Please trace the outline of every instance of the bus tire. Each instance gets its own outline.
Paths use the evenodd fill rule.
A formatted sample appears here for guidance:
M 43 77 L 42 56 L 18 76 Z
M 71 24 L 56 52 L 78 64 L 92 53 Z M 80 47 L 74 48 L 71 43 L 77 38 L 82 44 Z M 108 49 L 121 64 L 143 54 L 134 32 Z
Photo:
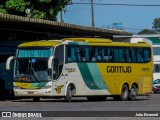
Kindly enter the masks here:
M 123 102 L 124 101 L 128 100 L 129 96 L 129 89 L 127 85 L 125 84 L 122 86 L 120 98 Z
M 132 85 L 129 95 L 129 99 L 132 100 L 136 100 L 136 99 L 138 92 L 138 87 L 137 89 L 136 85 Z
M 33 100 L 33 102 L 39 102 L 40 100 L 40 98 L 38 97 L 34 97 Z
M 65 99 L 66 102 L 71 102 L 72 94 L 72 90 L 70 84 L 67 88 L 67 91 Z

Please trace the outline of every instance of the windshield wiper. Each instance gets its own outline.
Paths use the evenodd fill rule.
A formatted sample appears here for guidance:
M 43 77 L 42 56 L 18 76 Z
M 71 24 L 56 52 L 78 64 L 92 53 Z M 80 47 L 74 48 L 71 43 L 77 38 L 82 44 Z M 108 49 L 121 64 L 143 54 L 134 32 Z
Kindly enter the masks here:
M 37 79 L 39 78 L 38 77 L 34 70 L 34 68 L 31 69 L 31 70 L 34 76 L 36 81 L 39 82 L 41 81 Z

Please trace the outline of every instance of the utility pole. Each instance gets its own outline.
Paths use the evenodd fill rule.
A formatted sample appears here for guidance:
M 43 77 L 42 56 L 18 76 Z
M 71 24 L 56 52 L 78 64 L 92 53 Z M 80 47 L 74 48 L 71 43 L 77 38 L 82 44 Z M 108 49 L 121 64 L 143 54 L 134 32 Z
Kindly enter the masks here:
M 63 22 L 62 9 L 60 12 L 60 22 Z
M 92 17 L 92 27 L 94 27 L 94 0 L 91 0 L 91 5 Z
M 60 22 L 64 22 L 63 17 L 63 13 L 64 11 L 64 15 L 67 10 L 65 8 L 61 10 L 60 13 Z

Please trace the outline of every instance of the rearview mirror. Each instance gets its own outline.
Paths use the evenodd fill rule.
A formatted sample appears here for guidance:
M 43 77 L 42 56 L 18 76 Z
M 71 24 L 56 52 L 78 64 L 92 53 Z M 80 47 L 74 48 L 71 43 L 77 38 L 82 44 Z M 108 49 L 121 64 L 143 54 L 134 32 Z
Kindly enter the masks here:
M 6 69 L 9 70 L 10 70 L 10 64 L 13 59 L 15 59 L 15 56 L 10 56 L 7 60 L 6 65 Z

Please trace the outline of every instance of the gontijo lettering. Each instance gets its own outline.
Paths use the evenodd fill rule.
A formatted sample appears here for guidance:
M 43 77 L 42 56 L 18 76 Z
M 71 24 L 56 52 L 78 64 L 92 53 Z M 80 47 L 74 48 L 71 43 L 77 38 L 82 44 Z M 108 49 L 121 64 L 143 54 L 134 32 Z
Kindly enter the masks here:
M 131 66 L 107 66 L 106 71 L 107 69 L 107 73 L 131 73 L 132 71 Z

